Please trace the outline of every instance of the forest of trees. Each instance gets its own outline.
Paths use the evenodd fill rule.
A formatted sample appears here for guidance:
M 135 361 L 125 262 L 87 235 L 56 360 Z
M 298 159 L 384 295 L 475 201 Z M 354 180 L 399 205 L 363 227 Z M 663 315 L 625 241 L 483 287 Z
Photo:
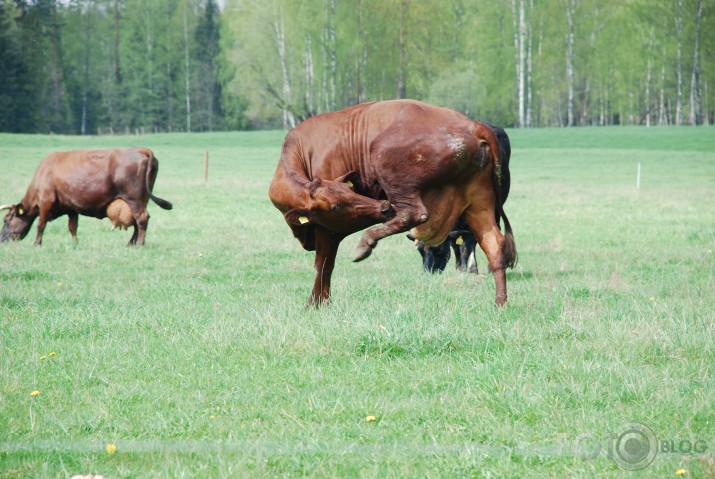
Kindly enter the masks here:
M 709 0 L 299 0 L 187 0 L 0 0 L 0 131 L 82 134 L 110 134 L 164 131 L 203 131 L 290 127 L 313 115 L 372 100 L 414 98 L 457 109 L 471 117 L 510 127 L 644 124 L 712 124 L 715 120 L 715 35 L 715 1 Z

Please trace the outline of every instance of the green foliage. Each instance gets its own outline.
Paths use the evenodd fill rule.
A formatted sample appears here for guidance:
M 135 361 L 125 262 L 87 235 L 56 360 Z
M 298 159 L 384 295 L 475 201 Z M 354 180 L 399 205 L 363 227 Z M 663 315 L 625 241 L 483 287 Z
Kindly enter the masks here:
M 71 477 L 77 474 L 100 474 L 106 477 L 632 477 L 675 477 L 675 470 L 686 468 L 688 477 L 712 478 L 714 386 L 715 236 L 715 137 L 701 128 L 606 127 L 508 130 L 512 143 L 512 190 L 506 205 L 519 250 L 519 265 L 508 273 L 509 303 L 504 309 L 495 309 L 493 278 L 486 272 L 484 254 L 477 253 L 481 276 L 458 273 L 452 265 L 441 275 L 425 275 L 413 246 L 403 236 L 384 239 L 369 259 L 358 264 L 350 262 L 359 234 L 346 239 L 337 257 L 332 305 L 318 310 L 303 308 L 313 281 L 313 254 L 304 252 L 266 195 L 285 133 L 281 131 L 89 137 L 0 134 L 1 205 L 21 198 L 40 159 L 54 150 L 143 144 L 154 150 L 161 164 L 154 193 L 175 203 L 170 212 L 149 204 L 151 218 L 145 247 L 125 247 L 131 232 L 110 231 L 109 221 L 80 217 L 77 244 L 72 243 L 64 216 L 48 224 L 42 248 L 32 246 L 34 231 L 22 242 L 0 243 L 0 478 Z M 706 441 L 704 454 L 660 452 L 651 466 L 635 474 L 622 470 L 608 457 L 607 445 L 632 420 L 648 425 L 660 440 Z M 584 459 L 584 444 L 603 447 L 595 459 Z M 210 151 L 209 182 L 203 183 L 203 154 Z M 635 190 L 636 164 L 641 163 L 641 189 Z M 106 452 L 107 443 L 118 446 L 114 455 Z
M 351 0 L 226 0 L 220 4 L 215 0 L 0 0 L 0 131 L 82 134 L 175 131 L 202 131 L 288 127 L 310 116 L 364 102 L 405 96 L 454 107 L 472 117 L 507 126 L 565 126 L 571 116 L 575 125 L 675 124 L 680 103 L 685 123 L 715 123 L 715 40 L 715 3 L 705 0 L 574 0 L 573 78 L 568 75 L 568 22 L 564 0 Z M 677 67 L 678 38 L 676 24 L 678 1 L 682 1 L 681 69 Z M 698 4 L 702 3 L 700 35 L 696 37 Z M 704 111 L 704 118 L 690 116 L 690 112 Z
M 224 128 L 220 79 L 227 84 L 231 81 L 230 69 L 221 69 L 219 43 L 220 16 L 215 0 L 160 0 L 149 2 L 133 0 L 73 0 L 66 2 L 51 0 L 28 2 L 6 0 L 0 3 L 0 14 L 3 24 L 0 34 L 3 67 L 0 84 L 0 131 L 44 131 L 87 134 L 102 132 L 167 131 L 190 129 L 211 130 Z M 230 109 L 239 125 L 241 113 L 236 101 L 229 101 Z
M 493 0 L 454 0 L 447 2 L 372 1 L 336 2 L 336 41 L 333 46 L 327 35 L 331 3 L 325 0 L 283 1 L 266 4 L 249 0 L 228 0 L 225 14 L 229 33 L 235 37 L 233 61 L 239 64 L 235 90 L 249 92 L 247 116 L 257 125 L 280 125 L 283 109 L 299 118 L 330 110 L 331 76 L 336 76 L 337 109 L 363 101 L 395 98 L 398 86 L 400 17 L 405 30 L 406 96 L 452 106 L 472 116 L 503 125 L 515 125 L 518 120 L 517 84 L 514 36 L 520 27 L 509 2 Z M 640 124 L 673 123 L 675 96 L 675 34 L 671 0 L 648 1 L 584 0 L 576 3 L 575 22 L 574 116 L 576 125 Z M 566 117 L 566 17 L 563 0 L 526 1 L 525 34 L 531 45 L 532 125 L 564 125 Z M 684 101 L 689 96 L 695 40 L 695 0 L 685 0 L 683 53 Z M 701 75 L 704 85 L 712 85 L 715 76 L 713 37 L 701 33 Z M 285 94 L 274 26 L 277 18 L 282 18 L 286 35 L 286 58 L 290 95 Z M 712 3 L 705 2 L 702 28 L 713 27 Z M 704 92 L 707 111 L 713 121 L 713 93 Z M 310 63 L 314 69 L 313 82 L 304 72 Z M 315 99 L 314 109 L 306 108 L 303 98 Z M 337 59 L 334 74 L 330 59 L 332 53 Z

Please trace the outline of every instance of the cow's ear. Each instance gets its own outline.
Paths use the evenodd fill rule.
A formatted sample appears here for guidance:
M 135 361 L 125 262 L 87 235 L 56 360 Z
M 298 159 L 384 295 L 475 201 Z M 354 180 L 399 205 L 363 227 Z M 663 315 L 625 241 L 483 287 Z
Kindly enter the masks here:
M 314 196 L 318 188 L 321 186 L 322 182 L 320 178 L 315 178 L 310 182 L 308 186 L 308 190 L 310 197 Z
M 354 191 L 360 188 L 361 184 L 359 172 L 355 171 L 351 171 L 335 179 L 334 181 L 346 183 Z
M 291 224 L 300 225 L 304 225 L 310 223 L 310 214 L 309 210 L 300 208 L 297 208 L 287 211 L 284 216 L 286 221 Z

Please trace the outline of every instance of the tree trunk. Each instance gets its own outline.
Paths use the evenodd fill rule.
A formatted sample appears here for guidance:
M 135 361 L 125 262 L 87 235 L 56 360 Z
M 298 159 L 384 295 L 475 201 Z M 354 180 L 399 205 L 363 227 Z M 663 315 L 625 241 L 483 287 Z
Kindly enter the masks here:
M 647 61 L 646 81 L 645 100 L 645 125 L 650 128 L 651 124 L 651 100 L 650 96 L 651 74 L 652 67 L 651 66 L 651 61 L 650 56 Z
M 60 55 L 60 38 L 59 23 L 57 17 L 57 8 L 53 1 L 52 8 L 52 28 L 51 39 L 53 59 L 52 69 L 53 85 L 53 105 L 52 128 L 62 132 L 63 129 L 62 124 L 64 119 L 62 112 L 62 100 L 63 96 L 62 85 L 62 69 L 60 64 L 61 60 Z
M 171 132 L 174 124 L 174 103 L 172 79 L 172 60 L 173 56 L 172 51 L 173 45 L 168 34 L 166 37 L 166 49 L 168 54 L 166 63 L 167 77 L 169 80 L 167 83 L 167 93 L 166 112 L 168 127 L 168 131 Z M 166 13 L 167 17 L 167 22 L 169 22 L 172 14 L 172 9 L 168 4 Z
M 188 26 L 187 13 L 188 5 L 188 1 L 184 1 L 184 5 L 183 18 L 185 50 L 185 94 L 186 116 L 186 131 L 191 133 L 191 95 L 190 72 Z
M 533 16 L 533 0 L 529 0 L 529 5 L 530 19 L 528 27 L 526 60 L 526 67 L 527 71 L 526 76 L 526 112 L 525 127 L 532 127 L 533 98 L 532 60 L 533 44 L 533 28 L 532 24 Z
M 665 73 L 666 69 L 665 62 L 665 50 L 663 53 L 663 61 L 661 71 L 661 80 L 659 100 L 658 122 L 656 123 L 659 125 L 665 125 L 668 123 L 667 118 L 665 99 Z
M 512 0 L 512 9 L 514 33 L 515 61 L 516 68 L 518 124 L 521 129 L 526 125 L 525 103 L 525 48 L 524 44 L 525 34 L 525 23 L 524 0 L 520 0 L 517 7 L 516 0 Z
M 115 80 L 118 85 L 121 81 L 120 59 L 119 54 L 119 8 L 118 4 L 119 0 L 114 0 L 114 74 Z
M 324 0 L 323 5 L 323 12 L 325 21 L 322 40 L 323 50 L 323 65 L 322 86 L 321 90 L 323 97 L 322 105 L 324 111 L 333 111 L 337 109 L 336 99 L 337 67 L 337 46 L 335 26 L 335 0 Z
M 145 25 L 144 29 L 146 37 L 146 59 L 147 85 L 150 92 L 155 92 L 154 79 L 154 44 L 153 29 L 151 28 L 152 22 L 149 12 L 147 12 L 144 17 Z M 144 125 L 151 127 L 156 125 L 155 105 L 153 96 L 151 96 L 147 99 L 152 101 L 145 101 L 143 107 L 146 114 L 143 119 Z
M 700 76 L 700 40 L 702 9 L 702 0 L 698 0 L 698 5 L 696 17 L 696 23 L 695 44 L 693 58 L 693 68 L 691 80 L 690 101 L 689 117 L 691 125 L 699 125 L 703 123 L 702 112 L 702 100 Z
M 398 99 L 402 99 L 406 98 L 406 62 L 405 47 L 406 27 L 405 22 L 406 12 L 408 8 L 408 0 L 401 0 L 399 7 L 398 45 L 398 67 L 397 90 L 396 95 Z
M 702 86 L 703 92 L 704 94 L 700 97 L 703 98 L 703 106 L 702 110 L 703 114 L 703 125 L 709 126 L 711 122 L 710 119 L 710 115 L 708 99 L 708 84 L 706 80 Z
M 365 101 L 365 97 L 366 81 L 365 77 L 367 73 L 367 33 L 365 30 L 365 8 L 362 0 L 357 0 L 357 18 L 359 45 L 358 55 L 356 61 L 356 81 L 357 79 L 356 93 L 357 103 L 361 103 Z
M 92 41 L 92 23 L 91 13 L 93 9 L 92 1 L 87 3 L 89 3 L 87 11 L 85 14 L 86 21 L 84 25 L 84 44 L 83 73 L 85 81 L 82 85 L 82 107 L 80 129 L 80 134 L 85 135 L 87 131 L 87 109 L 88 95 L 87 91 L 90 84 L 90 57 Z
M 276 36 L 277 46 L 281 68 L 283 84 L 283 99 L 282 97 L 283 125 L 283 129 L 290 129 L 296 126 L 294 114 L 290 109 L 292 102 L 292 96 L 289 72 L 288 70 L 285 45 L 285 32 L 284 28 L 282 7 L 280 7 L 274 20 L 274 29 Z
M 305 96 L 304 96 L 306 115 L 305 113 L 306 118 L 315 115 L 313 104 L 312 91 L 313 87 L 314 71 L 312 52 L 312 42 L 310 36 L 306 35 L 305 40 Z
M 567 105 L 567 126 L 574 126 L 574 39 L 574 19 L 576 0 L 565 0 L 566 6 L 566 12 L 568 28 L 566 69 L 568 94 Z
M 328 34 L 331 47 L 329 52 L 330 56 L 330 83 L 331 105 L 331 110 L 336 110 L 338 106 L 337 103 L 337 42 L 335 21 L 336 17 L 336 7 L 335 0 L 331 0 L 330 17 L 330 22 Z
M 677 15 L 675 18 L 675 22 L 677 37 L 677 63 L 676 67 L 677 85 L 676 108 L 676 120 L 675 118 L 676 125 L 681 125 L 683 120 L 682 103 L 682 23 L 682 0 L 678 0 L 678 10 Z

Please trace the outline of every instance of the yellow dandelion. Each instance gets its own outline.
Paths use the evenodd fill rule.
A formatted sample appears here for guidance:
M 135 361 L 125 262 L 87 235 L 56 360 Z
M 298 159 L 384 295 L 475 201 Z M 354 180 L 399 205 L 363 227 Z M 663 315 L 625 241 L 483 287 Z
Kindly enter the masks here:
M 376 421 L 376 417 L 372 415 L 369 415 L 364 419 L 368 422 L 374 422 Z
M 210 415 L 210 419 L 213 420 L 215 419 L 215 415 Z
M 713 254 L 713 250 L 712 249 L 708 249 L 707 252 L 708 255 L 712 255 Z
M 107 444 L 105 449 L 107 453 L 111 455 L 116 453 L 117 452 L 117 448 L 116 444 L 110 443 L 108 444 Z
M 203 257 L 203 253 L 198 253 L 198 257 Z
M 57 356 L 56 355 L 57 353 L 53 351 L 49 353 L 48 356 L 49 357 Z
M 655 297 L 652 296 L 648 299 L 653 302 L 654 300 L 655 302 Z
M 687 472 L 687 470 L 683 468 L 679 468 L 675 473 L 679 476 L 685 475 Z
M 40 394 L 40 391 L 38 390 L 33 390 L 30 394 L 30 396 L 36 396 Z
M 39 358 L 43 361 L 47 359 L 47 356 L 43 355 Z

